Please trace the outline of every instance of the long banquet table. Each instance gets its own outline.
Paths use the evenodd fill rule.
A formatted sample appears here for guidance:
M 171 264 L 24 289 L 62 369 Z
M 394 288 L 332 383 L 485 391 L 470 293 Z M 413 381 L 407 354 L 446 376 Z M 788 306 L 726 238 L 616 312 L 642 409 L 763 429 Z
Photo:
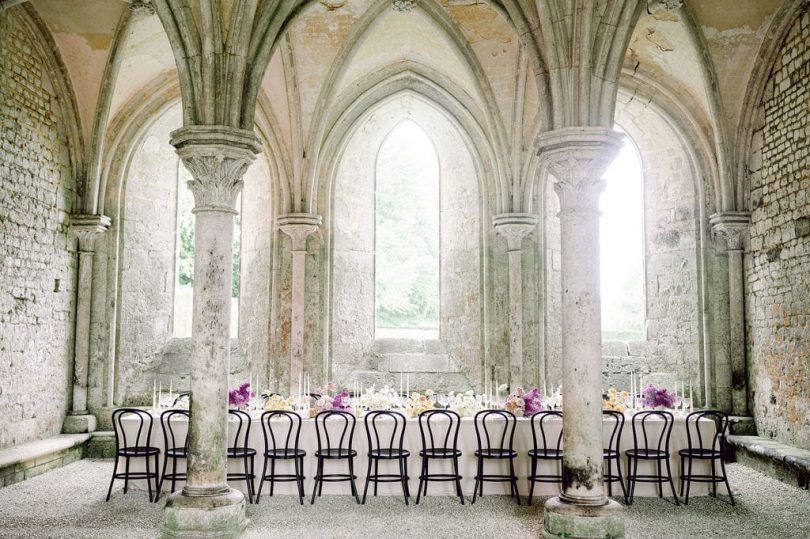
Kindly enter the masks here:
M 462 490 L 467 495 L 473 495 L 476 461 L 474 452 L 477 447 L 474 418 L 462 417 L 459 430 L 458 448 L 463 452 L 459 462 Z M 528 495 L 529 485 L 526 478 L 530 471 L 530 459 L 526 453 L 533 447 L 530 418 L 517 418 L 514 439 L 514 449 L 519 453 L 515 465 L 519 490 L 523 496 Z M 408 462 L 409 485 L 412 495 L 416 495 L 419 481 L 421 438 L 417 419 L 408 418 L 403 447 L 411 453 Z M 314 455 L 317 445 L 314 419 L 307 419 L 302 422 L 299 447 L 307 452 L 304 463 L 305 494 L 311 495 L 314 484 L 315 459 Z M 362 496 L 368 463 L 367 455 L 368 447 L 365 425 L 362 419 L 358 417 L 352 447 L 358 452 L 354 464 L 357 488 Z M 679 487 L 680 461 L 678 450 L 688 447 L 684 415 L 676 415 L 670 443 L 671 465 L 676 491 Z M 257 491 L 264 462 L 264 441 L 261 422 L 261 411 L 253 411 L 248 445 L 257 451 L 255 466 Z M 626 422 L 621 436 L 622 472 L 626 479 L 628 468 L 624 452 L 634 446 L 630 415 L 626 415 Z M 154 414 L 151 445 L 161 449 L 160 464 L 162 470 L 164 442 L 159 416 Z M 453 482 L 430 482 L 427 495 L 455 495 Z M 559 494 L 559 485 L 551 483 L 536 483 L 534 491 L 535 497 Z M 509 494 L 509 483 L 484 482 L 484 494 Z M 325 483 L 322 494 L 350 494 L 349 483 Z M 635 489 L 635 496 L 658 496 L 657 484 L 638 482 Z M 273 494 L 297 495 L 295 482 L 276 482 Z M 401 495 L 401 485 L 397 483 L 379 483 L 378 495 Z M 537 474 L 559 474 L 559 462 L 539 461 Z M 452 473 L 451 462 L 430 460 L 430 473 Z M 484 473 L 508 473 L 507 463 L 487 460 Z M 347 465 L 345 461 L 326 461 L 325 473 L 346 473 Z M 549 427 L 546 432 L 549 440 L 556 440 L 563 421 L 556 419 L 547 421 Z M 715 430 L 714 422 L 705 420 L 699 423 L 703 437 L 710 440 Z M 171 423 L 181 440 L 187 430 L 187 419 L 178 418 Z M 689 495 L 708 495 L 709 484 L 693 482 Z M 692 474 L 710 473 L 710 462 L 694 461 Z M 133 436 L 137 427 L 133 416 L 127 416 L 122 423 L 129 436 Z M 380 463 L 380 473 L 398 473 L 397 461 Z M 292 473 L 293 462 L 277 461 L 276 474 Z M 642 461 L 639 465 L 639 474 L 654 474 L 655 463 Z M 241 472 L 243 465 L 241 460 L 230 459 L 229 472 Z M 604 420 L 604 442 L 607 447 L 613 420 Z M 143 459 L 134 459 L 131 464 L 131 471 L 144 471 Z M 647 424 L 654 426 L 650 433 L 659 432 L 663 422 L 647 420 Z M 247 493 L 245 481 L 233 481 L 231 486 Z M 146 489 L 145 481 L 130 481 L 130 486 Z M 621 486 L 617 482 L 613 484 L 613 496 L 621 495 Z M 728 494 L 722 482 L 718 487 L 718 494 Z M 664 483 L 664 496 L 671 496 L 669 485 Z M 185 470 L 185 460 L 178 460 L 178 470 Z M 235 436 L 235 422 L 230 420 L 231 436 Z M 262 496 L 269 495 L 269 485 L 266 481 Z M 373 482 L 369 487 L 369 496 L 373 491 Z M 170 485 L 166 484 L 162 492 L 167 492 Z M 614 460 L 612 473 L 616 473 Z

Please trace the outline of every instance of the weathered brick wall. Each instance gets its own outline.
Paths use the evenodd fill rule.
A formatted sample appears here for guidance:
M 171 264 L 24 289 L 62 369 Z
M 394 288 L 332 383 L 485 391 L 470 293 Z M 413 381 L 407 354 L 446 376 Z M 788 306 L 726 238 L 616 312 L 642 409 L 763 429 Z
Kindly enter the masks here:
M 805 10 L 794 24 L 781 48 L 771 72 L 761 106 L 759 128 L 755 133 L 751 162 L 752 216 L 750 252 L 746 265 L 747 283 L 746 308 L 749 375 L 754 417 L 760 435 L 775 438 L 782 442 L 810 449 L 810 307 L 810 132 L 810 11 Z
M 0 14 L 0 346 L 0 447 L 59 433 L 68 405 L 68 391 L 73 345 L 73 320 L 75 292 L 75 242 L 67 232 L 68 215 L 75 210 L 78 200 L 69 164 L 60 100 L 47 73 L 45 60 L 38 52 L 34 39 L 12 13 Z

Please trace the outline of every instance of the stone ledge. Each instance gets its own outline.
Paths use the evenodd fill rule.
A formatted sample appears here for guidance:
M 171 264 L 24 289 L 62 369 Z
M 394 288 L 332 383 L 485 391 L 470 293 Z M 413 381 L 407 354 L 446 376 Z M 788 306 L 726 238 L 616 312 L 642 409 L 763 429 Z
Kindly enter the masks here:
M 808 489 L 810 485 L 810 451 L 780 443 L 774 440 L 756 436 L 730 435 L 727 439 L 729 447 L 733 453 L 734 460 L 740 462 L 789 484 L 797 485 L 801 488 Z
M 92 436 L 87 433 L 81 434 L 65 434 L 0 449 L 0 486 L 7 486 L 81 459 L 84 455 L 85 444 Z

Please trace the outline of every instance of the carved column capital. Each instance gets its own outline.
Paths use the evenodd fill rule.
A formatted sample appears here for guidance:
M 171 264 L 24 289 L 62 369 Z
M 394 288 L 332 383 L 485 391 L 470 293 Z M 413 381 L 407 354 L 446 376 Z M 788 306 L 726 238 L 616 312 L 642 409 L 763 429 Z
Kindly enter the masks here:
M 406 11 L 411 11 L 415 8 L 416 2 L 415 0 L 392 0 L 392 6 L 393 10 L 401 12 Z
M 541 162 L 555 179 L 554 188 L 560 200 L 561 213 L 573 211 L 597 211 L 599 196 L 603 190 L 605 182 L 601 178 L 606 169 L 617 155 L 623 143 L 624 136 L 620 133 L 607 128 L 589 127 L 570 127 L 547 132 L 540 135 L 537 142 L 538 152 Z
M 173 132 L 171 142 L 186 167 L 191 173 L 194 179 L 187 183 L 195 199 L 194 213 L 202 211 L 215 211 L 237 213 L 234 208 L 237 197 L 242 187 L 244 174 L 261 149 L 257 138 L 253 132 L 226 126 L 187 126 Z
M 536 215 L 524 213 L 505 213 L 493 216 L 493 225 L 496 233 L 506 239 L 508 251 L 521 251 L 522 240 L 534 231 L 538 220 Z
M 278 218 L 277 223 L 279 229 L 291 238 L 292 242 L 292 252 L 306 252 L 306 243 L 309 236 L 317 231 L 322 223 L 322 218 L 318 215 L 298 213 L 284 215 Z
M 155 15 L 155 9 L 149 0 L 127 0 L 130 4 L 129 8 L 132 13 L 136 15 L 146 16 Z
M 69 231 L 78 238 L 80 252 L 93 252 L 93 245 L 96 238 L 106 232 L 111 224 L 111 219 L 107 216 L 103 215 L 81 214 L 70 215 L 69 222 Z
M 726 241 L 726 251 L 742 251 L 744 248 L 744 241 L 750 227 L 751 218 L 749 212 L 721 212 L 710 216 L 710 222 L 715 238 L 721 238 Z

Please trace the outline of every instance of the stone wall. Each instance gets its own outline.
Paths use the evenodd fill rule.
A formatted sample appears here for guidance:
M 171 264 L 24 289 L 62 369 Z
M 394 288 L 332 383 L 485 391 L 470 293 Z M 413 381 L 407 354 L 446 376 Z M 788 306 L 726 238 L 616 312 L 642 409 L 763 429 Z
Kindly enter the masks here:
M 35 40 L 13 12 L 0 13 L 0 191 L 0 382 L 0 448 L 59 433 L 69 403 L 73 348 L 76 274 L 75 241 L 67 234 L 68 216 L 78 208 L 78 199 L 68 157 L 62 97 L 57 95 Z
M 763 99 L 750 162 L 752 219 L 749 255 L 746 262 L 747 285 L 746 307 L 748 362 L 752 407 L 759 435 L 774 438 L 781 442 L 810 449 L 810 295 L 810 148 L 810 12 L 806 9 L 795 22 L 779 52 L 768 81 Z

